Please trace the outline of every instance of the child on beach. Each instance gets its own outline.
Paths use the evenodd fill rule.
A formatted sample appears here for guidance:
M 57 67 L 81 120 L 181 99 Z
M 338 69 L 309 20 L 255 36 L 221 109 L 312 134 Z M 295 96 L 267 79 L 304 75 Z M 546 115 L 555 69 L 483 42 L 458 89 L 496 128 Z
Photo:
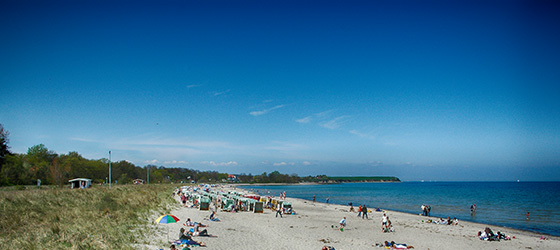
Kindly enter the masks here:
M 362 205 L 360 205 L 358 209 L 358 215 L 356 216 L 360 217 L 362 212 Z

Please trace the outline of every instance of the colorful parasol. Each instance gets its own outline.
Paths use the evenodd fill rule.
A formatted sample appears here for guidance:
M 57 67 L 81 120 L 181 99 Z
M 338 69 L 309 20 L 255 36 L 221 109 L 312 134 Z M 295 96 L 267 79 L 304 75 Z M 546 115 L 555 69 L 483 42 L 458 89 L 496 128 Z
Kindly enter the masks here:
M 155 222 L 159 224 L 164 224 L 175 223 L 179 221 L 179 217 L 178 219 L 176 216 L 169 214 L 165 214 L 167 215 L 163 215 L 156 219 Z M 168 241 L 169 239 L 169 229 L 168 227 L 167 233 Z
M 159 224 L 164 224 L 175 223 L 179 221 L 179 217 L 178 219 L 176 216 L 169 214 L 165 214 L 167 215 L 163 215 L 156 219 L 155 222 Z

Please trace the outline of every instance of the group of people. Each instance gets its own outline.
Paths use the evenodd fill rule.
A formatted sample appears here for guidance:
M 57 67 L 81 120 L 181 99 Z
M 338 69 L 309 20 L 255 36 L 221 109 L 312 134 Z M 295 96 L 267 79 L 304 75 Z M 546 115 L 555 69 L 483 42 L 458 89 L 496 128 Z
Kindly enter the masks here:
M 376 243 L 375 246 L 378 247 L 383 247 L 389 249 L 412 249 L 415 247 L 400 243 L 396 243 L 393 241 L 390 242 L 386 241 L 382 244 Z
M 368 214 L 368 207 L 367 209 L 366 205 L 360 205 L 358 208 L 358 215 L 356 216 L 360 217 L 361 216 L 363 220 L 365 216 L 366 219 L 369 219 Z
M 194 240 L 193 238 L 194 236 L 215 237 L 208 233 L 207 229 L 199 229 L 202 227 L 206 227 L 206 225 L 198 222 L 193 222 L 189 217 L 183 225 L 191 228 L 187 231 L 185 228 L 181 228 L 178 236 L 179 236 L 178 240 L 173 243 L 191 246 L 207 246 L 204 242 Z M 171 247 L 171 249 L 176 249 L 174 244 Z
M 447 219 L 441 218 L 438 220 L 431 220 L 431 219 L 426 221 L 427 223 L 431 223 L 443 225 L 458 225 L 459 221 L 458 219 L 454 217 L 452 220 L 449 216 Z
M 393 232 L 394 230 L 391 222 L 388 216 L 384 213 L 382 219 L 382 227 L 381 225 L 382 232 L 386 233 L 387 232 Z
M 486 227 L 483 231 L 479 231 L 478 234 L 478 236 L 480 240 L 491 241 L 510 240 L 511 238 L 500 232 L 497 232 L 497 234 L 494 234 L 492 230 L 488 227 Z
M 430 216 L 431 208 L 431 206 L 423 204 L 422 204 L 421 208 L 422 212 L 422 215 L 425 216 Z

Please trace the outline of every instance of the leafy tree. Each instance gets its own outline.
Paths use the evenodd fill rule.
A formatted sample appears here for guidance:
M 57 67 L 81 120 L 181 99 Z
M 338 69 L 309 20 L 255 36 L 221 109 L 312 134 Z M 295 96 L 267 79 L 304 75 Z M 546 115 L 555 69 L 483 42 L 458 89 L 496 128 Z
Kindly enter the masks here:
M 55 184 L 61 187 L 65 184 L 65 180 L 67 179 L 67 175 L 70 169 L 70 165 L 68 161 L 63 158 L 59 157 L 55 157 L 52 163 L 49 167 L 49 179 L 48 179 L 51 184 Z
M 108 176 L 108 169 L 109 161 L 105 158 L 94 160 L 86 159 L 77 152 L 71 152 L 59 155 L 41 144 L 28 148 L 27 154 L 12 154 L 7 149 L 7 133 L 0 124 L 0 136 L 1 148 L 6 152 L 2 157 L 2 168 L 0 168 L 0 185 L 33 185 L 37 179 L 44 180 L 45 184 L 64 185 L 68 179 L 80 177 L 90 178 L 95 183 L 103 183 Z M 180 182 L 194 180 L 198 182 L 218 182 L 227 178 L 228 174 L 215 171 L 202 171 L 184 168 L 168 168 L 149 165 L 144 168 L 135 165 L 127 161 L 112 162 L 112 178 L 122 184 L 129 184 L 130 180 L 138 178 L 145 179 L 149 170 L 151 183 Z M 327 176 L 307 177 L 301 178 L 294 174 L 290 175 L 282 174 L 278 171 L 274 171 L 269 174 L 265 172 L 259 175 L 244 174 L 236 175 L 241 182 L 248 183 L 290 182 L 327 180 Z
M 1 171 L 0 180 L 0 185 L 17 185 L 28 184 L 25 181 L 26 172 L 23 166 L 25 155 L 16 154 L 14 155 L 10 154 L 5 156 L 5 161 L 4 166 Z
M 7 159 L 5 159 L 7 155 L 12 155 L 10 154 L 8 145 L 9 139 L 8 140 L 9 133 L 7 130 L 6 131 L 1 123 L 0 125 L 0 172 L 2 172 L 2 168 L 6 160 Z M 0 184 L 2 183 L 1 181 Z
M 28 172 L 28 178 L 25 182 L 29 184 L 33 184 L 36 179 L 40 179 L 45 180 L 48 174 L 47 173 L 49 168 L 57 154 L 52 151 L 48 150 L 43 144 L 39 144 L 29 148 L 24 166 Z

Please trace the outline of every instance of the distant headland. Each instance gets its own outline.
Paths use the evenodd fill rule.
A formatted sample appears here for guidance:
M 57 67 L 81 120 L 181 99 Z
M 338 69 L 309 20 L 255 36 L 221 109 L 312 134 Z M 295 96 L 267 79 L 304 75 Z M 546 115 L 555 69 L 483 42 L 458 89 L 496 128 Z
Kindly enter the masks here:
M 338 176 L 334 177 L 328 177 L 325 179 L 323 179 L 319 182 L 326 183 L 335 183 L 356 182 L 401 182 L 401 181 L 398 177 L 388 176 Z

